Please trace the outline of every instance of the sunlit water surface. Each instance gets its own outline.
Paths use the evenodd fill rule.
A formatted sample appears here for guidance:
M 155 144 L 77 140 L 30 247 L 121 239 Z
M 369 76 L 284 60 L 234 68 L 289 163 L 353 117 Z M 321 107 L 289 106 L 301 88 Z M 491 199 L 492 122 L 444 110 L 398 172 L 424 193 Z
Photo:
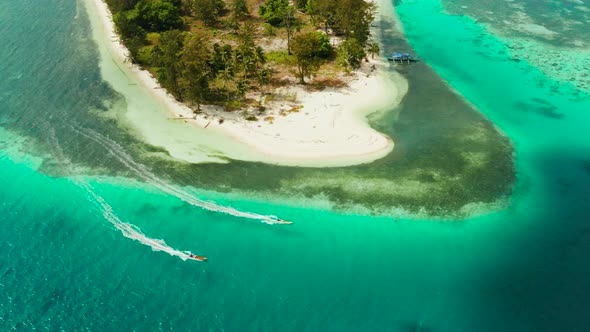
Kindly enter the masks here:
M 490 26 L 453 13 L 437 0 L 402 1 L 397 8 L 412 48 L 458 91 L 514 140 L 518 177 L 510 209 L 463 222 L 400 220 L 330 212 L 318 207 L 273 205 L 251 197 L 231 196 L 163 183 L 120 153 L 117 160 L 139 181 L 121 177 L 81 176 L 80 165 L 70 163 L 66 152 L 77 148 L 89 161 L 103 162 L 104 150 L 92 151 L 92 145 L 76 144 L 80 137 L 91 136 L 116 152 L 121 145 L 104 135 L 69 135 L 71 126 L 93 127 L 92 118 L 80 110 L 104 108 L 113 93 L 100 79 L 96 61 L 81 61 L 95 56 L 87 24 L 63 24 L 79 18 L 76 2 L 56 0 L 45 6 L 33 1 L 0 2 L 0 32 L 6 37 L 0 52 L 0 118 L 2 122 L 0 172 L 0 329 L 129 330 L 286 331 L 584 331 L 590 322 L 587 310 L 590 306 L 590 227 L 587 215 L 590 205 L 590 102 L 583 90 L 568 80 L 552 76 L 525 60 L 514 61 L 507 37 L 493 34 Z M 269 225 L 256 218 L 234 216 L 233 210 L 216 211 L 220 205 L 265 216 L 276 213 L 297 222 L 290 226 Z M 48 164 L 40 156 L 53 160 L 65 177 L 51 177 L 40 171 Z M 210 256 L 207 263 L 183 260 L 188 252 Z M 44 137 L 43 149 L 26 137 Z

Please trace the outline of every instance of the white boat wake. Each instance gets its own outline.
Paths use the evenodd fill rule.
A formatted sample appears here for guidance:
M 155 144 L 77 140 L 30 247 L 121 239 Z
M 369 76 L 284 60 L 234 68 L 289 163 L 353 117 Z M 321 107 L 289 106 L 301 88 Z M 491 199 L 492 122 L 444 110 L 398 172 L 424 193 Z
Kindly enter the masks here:
M 106 219 L 127 238 L 137 241 L 147 246 L 151 247 L 153 251 L 162 251 L 174 256 L 178 257 L 183 260 L 189 259 L 192 253 L 187 251 L 180 251 L 173 248 L 166 244 L 164 240 L 151 238 L 145 235 L 137 226 L 121 221 L 117 215 L 114 212 L 112 208 L 104 199 L 104 198 L 97 194 L 89 184 L 76 182 L 80 187 L 85 189 L 94 203 L 98 206 Z
M 149 246 L 154 251 L 162 251 L 179 258 L 185 261 L 195 255 L 188 251 L 180 251 L 167 245 L 164 240 L 151 238 L 147 236 L 136 226 L 132 224 L 124 222 L 115 214 L 111 206 L 106 202 L 104 198 L 95 192 L 90 184 L 75 179 L 71 180 L 89 195 L 89 200 L 95 204 L 100 210 L 105 218 L 118 230 L 122 233 L 124 237 L 137 241 L 144 245 Z M 49 138 L 52 142 L 56 156 L 67 171 L 71 171 L 71 164 L 70 160 L 66 158 L 55 136 L 53 129 L 49 129 Z
M 122 146 L 109 138 L 91 129 L 83 128 L 72 128 L 79 134 L 90 139 L 103 146 L 108 152 L 129 169 L 136 173 L 141 179 L 167 193 L 176 197 L 189 204 L 206 210 L 228 214 L 233 216 L 257 220 L 268 224 L 285 223 L 273 215 L 263 215 L 255 213 L 240 211 L 231 207 L 224 206 L 196 198 L 189 193 L 179 188 L 169 184 L 159 178 L 144 165 L 136 162 L 132 158 L 124 149 Z

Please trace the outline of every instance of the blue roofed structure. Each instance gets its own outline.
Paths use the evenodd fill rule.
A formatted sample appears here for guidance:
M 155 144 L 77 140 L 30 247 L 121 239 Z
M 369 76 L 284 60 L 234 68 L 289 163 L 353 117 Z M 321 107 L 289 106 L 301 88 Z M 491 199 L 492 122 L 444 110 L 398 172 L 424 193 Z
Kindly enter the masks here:
M 414 56 L 408 53 L 404 53 L 394 52 L 391 56 L 387 57 L 386 57 L 388 61 L 398 62 L 402 63 L 406 62 L 408 63 L 418 61 L 418 59 Z

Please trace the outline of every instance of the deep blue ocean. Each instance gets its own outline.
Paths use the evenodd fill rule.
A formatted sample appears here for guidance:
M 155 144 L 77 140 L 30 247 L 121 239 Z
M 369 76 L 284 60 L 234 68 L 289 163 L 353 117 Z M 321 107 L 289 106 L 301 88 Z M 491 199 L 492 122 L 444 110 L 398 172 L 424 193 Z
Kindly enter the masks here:
M 269 203 L 262 197 L 214 192 L 163 181 L 128 159 L 125 143 L 91 128 L 83 133 L 111 149 L 132 172 L 142 171 L 143 178 L 111 174 L 104 164 L 103 150 L 79 143 L 78 127 L 93 128 L 93 113 L 108 107 L 115 93 L 100 77 L 96 48 L 82 3 L 71 0 L 2 0 L 0 4 L 0 152 L 0 330 L 188 331 L 588 331 L 590 322 L 590 112 L 588 52 L 589 1 L 514 0 L 481 2 L 466 0 L 405 0 L 394 3 L 411 49 L 451 87 L 492 121 L 514 143 L 517 178 L 508 209 L 466 220 L 444 221 L 367 216 L 361 211 L 337 212 L 325 207 Z M 268 225 L 255 218 L 272 214 L 283 216 L 296 223 L 289 226 Z M 187 252 L 209 256 L 209 262 L 185 261 Z M 84 162 L 70 161 L 72 151 L 84 156 Z M 248 212 L 247 218 L 235 216 L 234 209 Z M 101 167 L 86 171 L 93 163 Z

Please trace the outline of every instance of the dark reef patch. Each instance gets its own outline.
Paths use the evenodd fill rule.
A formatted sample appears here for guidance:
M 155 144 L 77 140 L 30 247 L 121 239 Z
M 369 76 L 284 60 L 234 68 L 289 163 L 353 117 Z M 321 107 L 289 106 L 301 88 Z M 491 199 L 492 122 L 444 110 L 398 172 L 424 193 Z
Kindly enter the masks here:
M 524 112 L 529 112 L 550 118 L 557 119 L 562 119 L 565 115 L 559 112 L 557 107 L 540 98 L 534 98 L 529 102 L 519 102 L 515 104 L 516 108 Z

